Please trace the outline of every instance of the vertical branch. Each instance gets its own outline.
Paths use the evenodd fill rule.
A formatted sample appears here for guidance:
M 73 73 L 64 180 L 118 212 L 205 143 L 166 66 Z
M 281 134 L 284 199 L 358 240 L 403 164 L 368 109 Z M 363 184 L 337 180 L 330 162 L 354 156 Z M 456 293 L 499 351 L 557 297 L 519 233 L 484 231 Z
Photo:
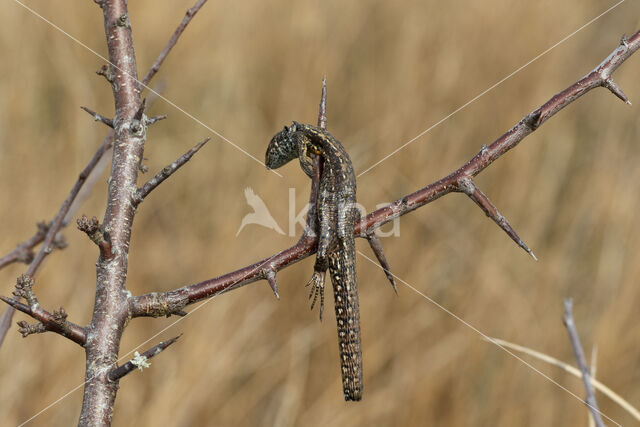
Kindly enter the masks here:
M 572 312 L 573 300 L 571 298 L 564 300 L 564 305 L 565 311 L 563 317 L 563 322 L 568 331 L 573 350 L 581 372 L 586 392 L 586 397 L 585 402 L 592 414 L 594 420 L 597 427 L 604 427 L 604 425 L 596 401 L 594 389 L 591 383 L 591 376 L 586 363 L 586 359 L 578 335 L 575 325 Z
M 98 257 L 96 293 L 93 316 L 87 332 L 85 387 L 81 414 L 79 424 L 97 426 L 110 425 L 118 386 L 118 382 L 109 380 L 108 373 L 115 366 L 123 330 L 129 316 L 128 301 L 125 287 L 128 263 L 128 254 L 131 231 L 135 210 L 132 197 L 138 189 L 136 185 L 139 163 L 143 156 L 146 128 L 137 80 L 136 62 L 126 0 L 106 0 L 102 4 L 106 37 L 111 71 L 113 75 L 112 86 L 115 103 L 114 129 L 115 133 L 112 167 L 109 182 L 107 205 L 103 223 L 104 231 L 110 234 L 113 256 L 110 260 Z

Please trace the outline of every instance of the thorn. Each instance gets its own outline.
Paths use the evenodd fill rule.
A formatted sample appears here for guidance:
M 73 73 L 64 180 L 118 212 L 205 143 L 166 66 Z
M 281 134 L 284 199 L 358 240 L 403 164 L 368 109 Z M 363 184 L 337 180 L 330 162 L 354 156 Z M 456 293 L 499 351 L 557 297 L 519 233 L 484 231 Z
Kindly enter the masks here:
M 278 291 L 278 287 L 276 279 L 276 275 L 274 271 L 272 270 L 268 270 L 266 274 L 266 279 L 273 292 L 278 300 L 280 300 L 280 297 Z
M 144 98 L 141 103 L 140 106 L 134 116 L 134 119 L 139 121 L 140 120 L 142 119 L 146 106 L 146 98 Z
M 607 78 L 601 85 L 609 90 L 620 99 L 628 105 L 632 105 L 622 90 L 612 78 Z
M 628 40 L 626 36 L 626 34 L 623 34 L 620 41 L 620 45 L 627 47 L 628 47 Z
M 485 213 L 489 217 L 505 231 L 510 238 L 520 247 L 526 251 L 534 260 L 538 260 L 532 250 L 525 244 L 512 227 L 507 220 L 497 209 L 488 198 L 475 184 L 469 177 L 465 177 L 458 180 L 458 185 L 461 191 L 468 195 Z
M 387 278 L 391 284 L 396 295 L 398 295 L 397 285 L 394 277 L 390 271 L 390 267 L 386 259 L 383 248 L 379 239 L 374 230 L 372 233 L 366 235 L 366 237 L 372 250 L 376 256 Z
M 81 106 L 80 108 L 89 114 L 93 117 L 94 121 L 99 121 L 111 128 L 113 128 L 114 127 L 113 120 L 99 114 L 99 113 L 95 112 L 87 107 Z
M 537 109 L 529 114 L 524 118 L 524 122 L 531 130 L 535 131 L 540 124 L 539 121 L 542 113 L 541 109 Z
M 146 118 L 146 122 L 147 126 L 151 125 L 157 122 L 158 121 L 163 120 L 167 118 L 167 115 L 157 115 L 159 116 L 154 116 L 147 119 Z

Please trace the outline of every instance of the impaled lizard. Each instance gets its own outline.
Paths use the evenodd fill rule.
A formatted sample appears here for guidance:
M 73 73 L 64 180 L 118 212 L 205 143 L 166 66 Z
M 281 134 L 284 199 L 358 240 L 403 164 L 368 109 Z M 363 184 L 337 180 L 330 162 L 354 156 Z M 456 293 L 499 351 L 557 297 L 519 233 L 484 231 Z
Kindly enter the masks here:
M 320 180 L 317 207 L 319 229 L 318 244 L 313 276 L 307 285 L 311 285 L 312 308 L 320 295 L 320 319 L 324 308 L 324 286 L 325 274 L 328 267 L 333 285 L 344 396 L 346 401 L 360 401 L 362 396 L 362 361 L 358 295 L 356 278 L 354 224 L 361 217 L 356 207 L 356 179 L 351 161 L 346 151 L 339 141 L 326 131 L 318 127 L 293 122 L 292 126 L 286 127 L 273 137 L 267 149 L 265 163 L 268 168 L 275 169 L 298 157 L 302 169 L 309 177 L 313 177 L 312 160 L 309 153 L 320 155 L 323 162 L 323 170 Z

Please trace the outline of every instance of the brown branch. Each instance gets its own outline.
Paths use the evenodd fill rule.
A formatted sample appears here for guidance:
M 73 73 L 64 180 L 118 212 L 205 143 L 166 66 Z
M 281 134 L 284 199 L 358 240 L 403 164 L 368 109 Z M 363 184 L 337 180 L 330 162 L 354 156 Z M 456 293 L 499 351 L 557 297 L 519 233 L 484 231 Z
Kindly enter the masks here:
M 189 161 L 193 156 L 197 152 L 211 139 L 208 137 L 197 144 L 174 162 L 164 168 L 148 181 L 138 190 L 133 198 L 134 205 L 137 205 L 143 201 L 149 194 L 152 191 L 181 167 Z
M 146 74 L 140 83 L 139 90 L 142 90 L 150 81 L 155 75 L 173 47 L 175 46 L 179 38 L 195 15 L 204 5 L 207 0 L 198 0 L 192 8 L 188 9 L 182 21 L 178 26 L 171 37 Z
M 8 298 L 0 295 L 0 300 L 39 321 L 40 323 L 36 325 L 29 325 L 25 322 L 18 322 L 20 327 L 19 332 L 25 337 L 33 333 L 39 333 L 49 331 L 57 333 L 75 342 L 81 346 L 84 346 L 86 339 L 86 332 L 84 328 L 71 322 L 67 321 L 67 312 L 62 308 L 55 310 L 53 314 L 43 309 L 40 305 L 33 291 L 34 280 L 27 275 L 23 275 L 16 280 L 16 288 L 13 294 L 16 297 L 25 299 L 28 304 L 23 304 L 15 298 Z
M 117 361 L 119 346 L 126 323 L 129 319 L 126 283 L 131 230 L 136 209 L 132 202 L 132 191 L 136 186 L 140 161 L 143 157 L 146 137 L 146 126 L 141 124 L 144 108 L 138 88 L 136 61 L 126 0 L 104 1 L 102 8 L 110 64 L 116 72 L 112 86 L 115 103 L 113 158 L 108 190 L 107 205 L 103 222 L 103 230 L 109 234 L 113 256 L 110 260 L 99 256 L 96 266 L 97 276 L 95 303 L 91 322 L 87 329 L 86 362 L 84 393 L 79 425 L 110 425 L 118 384 L 109 380 L 107 375 Z
M 94 121 L 99 121 L 111 128 L 115 127 L 114 126 L 112 120 L 88 108 L 83 106 L 79 107 L 88 113 L 93 117 Z
M 575 325 L 572 312 L 573 302 L 571 298 L 564 300 L 564 309 L 563 322 L 568 331 L 572 347 L 581 372 L 586 392 L 585 402 L 591 412 L 596 426 L 601 427 L 605 427 L 600 414 L 595 396 L 594 388 L 591 383 L 591 376 Z
M 176 342 L 181 336 L 182 334 L 168 340 L 160 343 L 141 354 L 136 354 L 134 358 L 122 365 L 111 370 L 108 374 L 108 379 L 113 382 L 116 382 L 128 374 L 136 369 L 142 370 L 142 369 L 150 366 L 146 361 L 154 357 L 163 351 L 172 344 Z
M 543 105 L 527 115 L 512 128 L 454 172 L 443 178 L 378 210 L 372 212 L 358 222 L 353 229 L 357 237 L 364 237 L 380 226 L 431 202 L 449 193 L 462 191 L 459 184 L 461 179 L 476 176 L 507 151 L 513 148 L 522 140 L 559 111 L 587 92 L 597 87 L 604 86 L 606 81 L 611 80 L 611 74 L 640 47 L 640 30 L 631 37 L 620 44 L 605 60 L 586 76 L 553 97 Z M 154 293 L 133 297 L 131 308 L 133 317 L 154 315 L 152 313 L 171 314 L 163 311 L 162 307 L 185 307 L 196 302 L 265 278 L 268 271 L 276 272 L 297 262 L 313 254 L 316 249 L 315 239 L 304 234 L 299 242 L 295 245 L 263 260 L 227 274 L 161 294 Z

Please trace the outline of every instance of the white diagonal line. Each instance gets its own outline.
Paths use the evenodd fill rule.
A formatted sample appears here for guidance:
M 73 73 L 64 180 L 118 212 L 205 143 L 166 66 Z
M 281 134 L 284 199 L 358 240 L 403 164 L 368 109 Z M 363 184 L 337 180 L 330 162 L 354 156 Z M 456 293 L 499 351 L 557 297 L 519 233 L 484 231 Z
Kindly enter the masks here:
M 391 273 L 393 277 L 401 282 L 409 288 L 427 300 L 438 308 L 442 310 L 475 332 L 487 341 L 492 343 L 522 363 L 526 366 L 569 394 L 589 407 L 596 410 L 601 415 L 616 425 L 622 427 L 621 425 L 600 411 L 596 408 L 592 408 L 584 399 L 566 388 L 511 351 L 494 339 L 488 336 L 466 321 L 425 294 L 405 281 L 394 274 Z M 378 263 L 357 249 L 357 253 L 387 273 L 388 271 L 383 269 Z
M 57 30 L 101 59 L 109 64 L 122 73 L 132 78 L 141 86 L 145 88 L 184 114 L 221 139 L 260 164 L 266 167 L 266 165 L 260 160 L 212 128 L 190 113 L 186 111 L 175 103 L 141 82 L 136 78 L 112 63 L 106 58 L 67 32 L 20 1 L 18 0 L 13 0 L 13 1 Z M 268 169 L 273 173 L 282 178 L 281 174 L 271 169 Z
M 627 0 L 620 0 L 620 1 L 588 22 L 547 49 L 494 84 L 449 114 L 438 121 L 398 148 L 357 175 L 358 178 L 377 166 L 432 130 L 480 98 L 537 60 L 570 38 L 588 26 Z

